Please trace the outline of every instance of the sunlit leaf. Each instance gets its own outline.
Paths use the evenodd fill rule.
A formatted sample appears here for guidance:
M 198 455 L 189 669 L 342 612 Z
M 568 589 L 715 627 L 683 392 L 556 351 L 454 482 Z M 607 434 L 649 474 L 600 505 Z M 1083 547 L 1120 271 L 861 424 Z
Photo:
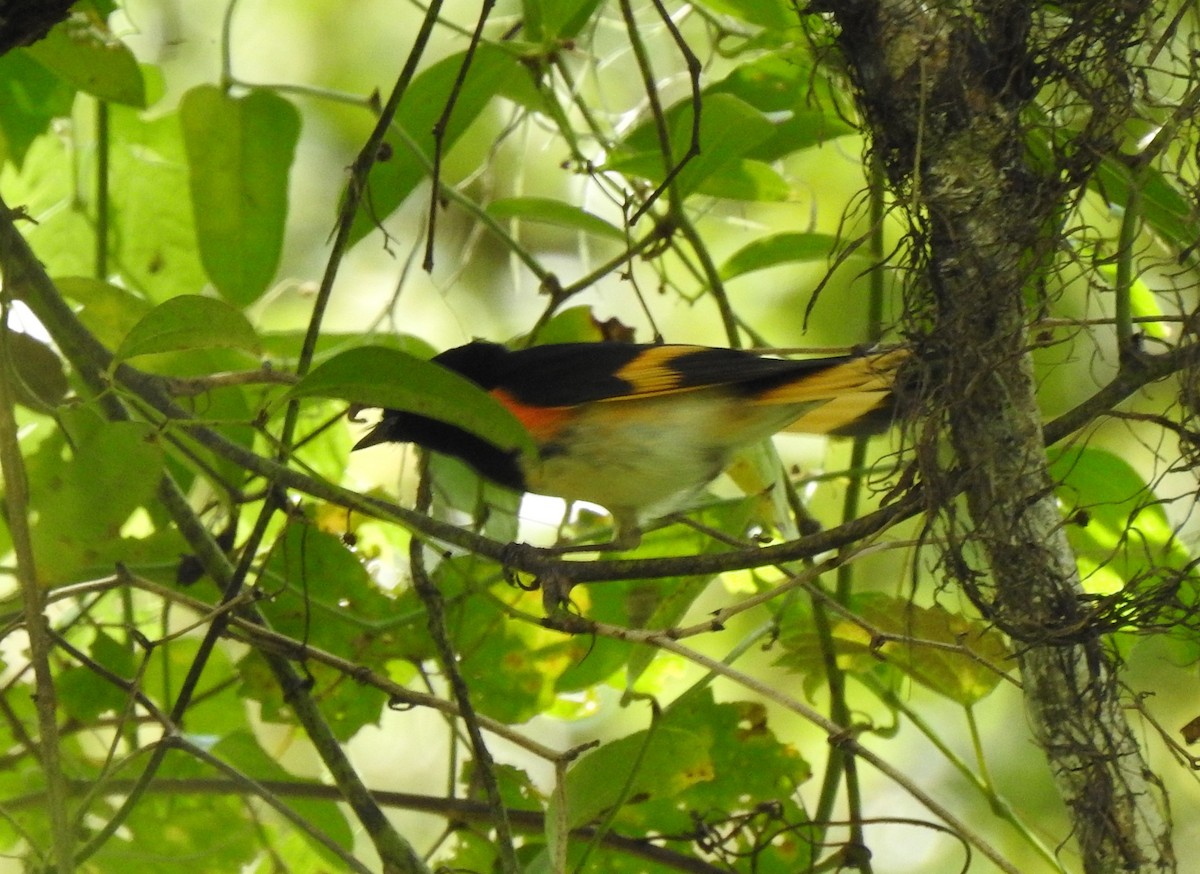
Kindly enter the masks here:
M 55 684 L 60 706 L 74 718 L 90 723 L 105 712 L 123 714 L 130 705 L 129 694 L 118 685 L 101 677 L 89 667 L 78 666 L 67 670 L 60 674 Z M 118 678 L 131 681 L 135 674 L 135 664 L 132 650 L 103 631 L 99 631 L 87 649 L 92 661 Z
M 261 608 L 274 630 L 350 660 L 363 667 L 383 671 L 388 660 L 394 658 L 399 650 L 396 632 L 379 624 L 395 614 L 395 602 L 375 588 L 360 559 L 338 538 L 302 521 L 289 525 L 273 546 L 264 573 L 264 586 L 273 594 Z M 339 738 L 346 741 L 365 725 L 377 723 L 385 702 L 382 693 L 342 682 L 342 674 L 319 665 L 310 668 L 316 682 L 315 692 L 323 702 L 324 715 Z M 279 709 L 284 703 L 272 678 L 258 663 L 244 662 L 240 667 L 249 692 L 263 704 L 266 719 L 282 718 Z
M 523 21 L 527 37 L 537 42 L 551 44 L 558 40 L 569 39 L 577 35 L 601 4 L 601 0 L 524 0 L 523 5 L 524 12 Z
M 673 702 L 664 713 L 663 722 L 669 726 L 702 726 L 712 740 L 710 750 L 714 771 L 714 780 L 698 781 L 686 789 L 685 796 L 693 809 L 731 809 L 736 806 L 738 797 L 748 794 L 763 799 L 781 799 L 790 795 L 811 776 L 810 767 L 794 748 L 779 739 L 768 723 L 768 711 L 759 701 L 716 701 L 710 687 L 692 691 Z
M 830 258 L 842 241 L 834 235 L 818 233 L 785 232 L 760 238 L 743 247 L 727 259 L 720 267 L 721 278 L 728 280 L 743 274 L 788 263 L 824 261 Z
M 1002 674 L 1012 668 L 1011 654 L 1002 635 L 986 624 L 938 606 L 922 607 L 901 599 L 877 593 L 866 593 L 853 599 L 851 607 L 862 623 L 843 617 L 831 618 L 833 643 L 839 666 L 847 672 L 870 671 L 883 662 L 897 669 L 928 688 L 968 707 L 992 692 L 1002 679 Z M 776 662 L 809 675 L 824 673 L 824 657 L 820 639 L 810 623 L 803 623 L 796 633 L 788 634 L 783 641 L 787 653 Z
M 798 26 L 800 22 L 796 6 L 786 0 L 704 0 L 700 5 L 716 13 L 733 17 L 762 27 L 768 30 L 775 30 Z
M 73 87 L 103 100 L 138 107 L 146 106 L 145 91 L 141 70 L 131 51 L 91 17 L 81 14 L 72 16 L 57 25 L 42 39 L 23 49 L 32 58 Z
M 396 123 L 401 126 L 421 154 L 415 156 L 405 142 L 394 136 L 387 137 L 387 156 L 373 164 L 361 207 L 353 226 L 351 241 L 355 242 L 365 236 L 403 202 L 426 175 L 426 166 L 432 159 L 435 148 L 433 129 L 443 113 L 460 73 L 466 54 L 458 53 L 438 61 L 416 77 L 406 91 L 396 114 Z M 444 152 L 450 150 L 469 126 L 483 111 L 490 101 L 517 80 L 529 80 L 529 74 L 517 57 L 490 43 L 484 43 L 477 48 L 467 73 L 456 93 L 452 112 L 440 143 Z
M 264 351 L 272 360 L 293 364 L 299 357 L 307 332 L 303 330 L 264 330 L 259 334 Z M 360 332 L 339 332 L 330 330 L 321 332 L 314 351 L 314 362 L 320 363 L 350 349 L 361 346 L 364 338 Z M 432 357 L 436 352 L 435 348 L 425 340 L 410 334 L 379 333 L 371 338 L 372 345 L 393 349 L 424 359 Z
M 233 661 L 236 656 L 218 646 L 208 655 L 204 672 L 197 682 L 193 699 L 185 718 L 189 733 L 216 738 L 245 727 L 243 710 L 246 697 L 237 685 L 238 673 Z M 186 637 L 153 649 L 141 677 L 141 691 L 161 708 L 168 709 L 174 704 L 179 687 L 199 653 L 201 641 L 195 637 Z
M 455 518 L 453 514 L 466 512 L 479 521 L 477 530 L 484 535 L 503 542 L 516 541 L 518 531 L 518 516 L 521 494 L 511 489 L 497 485 L 479 475 L 466 463 L 449 456 L 434 454 L 429 463 L 429 469 L 435 485 L 433 511 L 441 518 Z
M 497 621 L 487 634 L 472 634 L 473 642 L 459 639 L 463 655 L 462 674 L 472 691 L 472 701 L 480 712 L 505 723 L 518 724 L 526 722 L 546 709 L 553 699 L 552 682 L 540 653 L 532 650 L 526 637 L 507 623 Z
M 1153 578 L 1164 569 L 1182 571 L 1190 561 L 1189 550 L 1175 535 L 1163 506 L 1157 502 L 1147 483 L 1127 461 L 1106 450 L 1089 447 L 1077 446 L 1050 450 L 1050 473 L 1059 484 L 1058 495 L 1067 521 L 1066 531 L 1075 553 L 1085 585 L 1091 592 L 1105 594 L 1112 593 L 1143 577 Z
M 1128 288 L 1131 315 L 1135 317 L 1157 318 L 1163 316 L 1163 310 L 1153 292 L 1145 281 L 1139 277 L 1135 277 Z M 1144 321 L 1137 324 L 1137 330 L 1148 336 L 1162 339 L 1168 337 L 1168 330 L 1162 322 L 1154 321 Z M 1106 262 L 1097 265 L 1098 273 L 1115 285 L 1117 278 L 1117 268 L 1115 264 Z
M 714 190 L 717 181 L 702 182 L 697 190 L 705 194 L 760 200 L 783 200 L 789 193 L 782 180 L 768 185 L 761 166 L 792 153 L 855 131 L 839 114 L 845 95 L 831 84 L 829 78 L 814 70 L 806 53 L 788 51 L 767 53 L 735 68 L 728 76 L 703 88 L 702 123 L 714 100 L 730 100 L 758 114 L 746 140 L 739 143 L 740 173 L 761 178 L 756 190 L 723 182 L 724 195 Z M 610 160 L 612 166 L 659 182 L 662 178 L 662 156 L 654 119 L 646 119 L 626 136 Z M 692 101 L 689 97 L 667 108 L 666 115 L 674 153 L 680 156 L 691 138 Z M 718 109 L 722 118 L 711 120 L 715 125 L 723 122 L 728 112 Z M 747 196 L 737 191 L 751 191 Z
M 258 299 L 273 278 L 279 262 L 288 205 L 288 177 L 300 131 L 300 115 L 292 104 L 272 91 L 255 90 L 243 97 L 234 97 L 212 85 L 190 89 L 179 106 L 188 160 L 191 197 L 199 246 L 205 269 L 219 292 L 231 302 L 243 305 Z
M 77 305 L 76 314 L 82 323 L 107 347 L 114 348 L 122 342 L 133 328 L 152 308 L 152 304 L 129 290 L 91 277 L 69 276 L 54 279 L 56 286 L 62 294 Z
M 610 326 L 598 321 L 592 308 L 588 306 L 577 306 L 560 309 L 539 331 L 534 341 L 539 345 L 552 343 L 575 342 L 598 342 L 612 338 L 606 337 L 606 328 Z
M 56 477 L 31 488 L 31 499 L 38 516 L 32 530 L 35 556 L 45 582 L 60 582 L 98 566 L 110 569 L 116 561 L 128 558 L 126 551 L 136 545 L 136 540 L 121 538 L 121 527 L 136 508 L 152 500 L 161 475 L 162 451 L 150 426 L 131 422 L 106 423 L 79 444 L 72 458 L 63 464 Z
M 1193 199 L 1175 185 L 1161 171 L 1149 166 L 1141 168 L 1136 181 L 1131 178 L 1128 168 L 1115 157 L 1106 157 L 1099 163 L 1094 179 L 1094 185 L 1109 201 L 1124 208 L 1128 203 L 1132 188 L 1135 184 L 1140 188 L 1142 214 L 1149 225 L 1179 251 L 1191 251 L 1200 237 L 1200 213 Z
M 619 228 L 579 207 L 552 198 L 530 197 L 514 197 L 493 201 L 487 207 L 487 212 L 495 218 L 517 218 L 525 221 L 538 222 L 620 241 L 626 237 Z
M 566 789 L 566 823 L 573 828 L 591 822 L 621 801 L 635 806 L 657 798 L 673 797 L 697 782 L 712 779 L 711 738 L 703 727 L 658 726 L 654 729 L 639 731 L 603 746 L 585 755 L 568 771 Z M 556 797 L 546 822 L 552 827 L 555 820 Z
M 183 296 L 170 299 L 156 307 L 141 318 L 125 337 L 116 353 L 117 359 L 126 359 L 141 355 L 191 349 L 222 348 L 237 348 L 252 352 L 258 352 L 258 340 L 253 328 L 241 311 L 217 299 L 198 296 Z
M 736 68 L 725 78 L 707 87 L 704 94 L 732 94 L 762 112 L 775 128 L 771 136 L 747 152 L 746 157 L 764 161 L 774 161 L 786 155 L 856 131 L 842 115 L 850 101 L 840 88 L 833 85 L 829 77 L 818 68 L 814 68 L 806 51 L 781 51 L 765 53 Z
M 224 737 L 211 751 L 214 756 L 237 768 L 239 772 L 259 781 L 287 781 L 294 777 L 264 750 L 257 739 L 248 730 L 234 732 Z M 353 850 L 354 837 L 345 815 L 335 801 L 323 799 L 295 797 L 287 799 L 287 804 L 309 824 L 346 851 Z M 310 850 L 325 860 L 325 864 L 336 867 L 343 862 L 319 842 L 304 834 Z
M 261 850 L 259 825 L 249 812 L 244 796 L 196 792 L 175 794 L 148 792 L 122 819 L 123 839 L 106 841 L 90 862 L 94 870 L 132 872 L 153 870 L 162 874 L 195 874 L 199 870 L 233 872 L 249 868 Z M 221 776 L 184 752 L 171 751 L 155 776 L 167 780 L 194 781 Z M 105 799 L 93 808 L 98 814 L 108 817 L 114 815 L 119 798 Z M 146 847 L 154 847 L 152 859 L 147 863 Z
M 130 107 L 113 106 L 109 113 L 112 139 L 110 195 L 113 213 L 120 216 L 120 233 L 113 237 L 111 252 L 113 260 L 121 265 L 123 284 L 157 303 L 178 295 L 198 293 L 208 281 L 203 267 L 190 202 L 188 168 L 180 122 L 176 112 L 147 119 Z M 59 269 L 54 272 L 85 275 L 91 264 L 69 270 Z
M 363 346 L 339 354 L 316 368 L 289 391 L 290 396 L 338 398 L 364 407 L 375 407 L 413 412 L 452 424 L 485 437 L 493 443 L 511 450 L 533 451 L 532 438 L 516 418 L 502 405 L 473 383 L 447 369 L 396 350 L 377 346 Z
M 700 119 L 699 142 L 700 152 L 689 160 L 675 178 L 676 189 L 683 195 L 699 192 L 714 196 L 758 200 L 777 200 L 787 197 L 771 179 L 780 179 L 773 169 L 764 164 L 743 160 L 746 154 L 773 134 L 773 127 L 763 114 L 741 99 L 729 94 L 715 94 L 704 99 Z M 606 167 L 628 174 L 640 175 L 657 182 L 666 178 L 666 173 L 682 160 L 691 142 L 694 112 L 691 100 L 685 100 L 674 106 L 669 118 L 672 152 L 669 167 L 656 143 L 651 147 L 635 131 L 615 153 Z
M 19 169 L 23 164 L 26 153 L 36 138 L 48 130 L 52 119 L 69 115 L 74 96 L 73 88 L 22 51 L 12 51 L 0 56 L 0 135 L 2 139 L 0 158 L 10 161 Z

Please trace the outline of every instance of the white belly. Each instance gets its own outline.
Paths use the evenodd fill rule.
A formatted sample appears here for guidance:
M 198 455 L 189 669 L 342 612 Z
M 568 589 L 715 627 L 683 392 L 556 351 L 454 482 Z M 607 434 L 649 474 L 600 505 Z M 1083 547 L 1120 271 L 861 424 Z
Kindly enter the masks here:
M 530 492 L 592 502 L 624 516 L 667 513 L 679 506 L 679 502 L 717 476 L 725 468 L 735 448 L 766 438 L 803 413 L 804 406 L 757 406 L 716 393 L 698 392 L 655 399 L 601 402 L 589 405 L 568 432 L 543 447 L 540 459 L 525 472 Z

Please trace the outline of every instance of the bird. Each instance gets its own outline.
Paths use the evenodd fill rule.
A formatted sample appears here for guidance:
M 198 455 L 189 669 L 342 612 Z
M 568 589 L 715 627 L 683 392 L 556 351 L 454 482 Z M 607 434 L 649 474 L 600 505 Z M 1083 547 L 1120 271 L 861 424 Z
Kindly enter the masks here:
M 895 377 L 909 353 L 901 347 L 864 354 L 804 359 L 782 359 L 729 348 L 690 345 L 614 342 L 549 344 L 512 350 L 500 344 L 478 340 L 437 354 L 432 361 L 470 380 L 505 406 L 529 433 L 537 453 L 506 449 L 477 434 L 428 416 L 401 410 L 384 410 L 377 424 L 354 445 L 354 451 L 384 443 L 409 443 L 462 460 L 482 477 L 509 489 L 602 505 L 612 516 L 615 535 L 608 544 L 558 546 L 555 551 L 618 551 L 636 548 L 645 522 L 671 513 L 727 467 L 736 451 L 783 430 L 835 436 L 869 435 L 886 430 L 895 416 Z

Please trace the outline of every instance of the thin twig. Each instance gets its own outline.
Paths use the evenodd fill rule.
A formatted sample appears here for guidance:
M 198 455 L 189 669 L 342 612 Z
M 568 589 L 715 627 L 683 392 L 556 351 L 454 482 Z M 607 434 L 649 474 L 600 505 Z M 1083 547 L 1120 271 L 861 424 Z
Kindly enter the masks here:
M 439 117 L 433 127 L 433 155 L 432 159 L 430 201 L 426 239 L 426 249 L 422 267 L 427 272 L 432 272 L 434 265 L 434 249 L 440 190 L 442 186 L 441 169 L 444 150 L 444 138 L 449 121 L 469 72 L 476 51 L 482 40 L 482 31 L 495 4 L 495 0 L 483 0 L 474 30 L 470 37 L 463 59 Z
M 493 813 L 493 823 L 496 827 L 500 860 L 505 874 L 518 874 L 521 868 L 516 855 L 515 846 L 507 809 L 501 796 L 493 758 L 480 729 L 480 723 L 470 698 L 470 691 L 458 667 L 458 657 L 450 640 L 446 624 L 445 603 L 440 591 L 430 578 L 425 566 L 423 543 L 414 537 L 410 549 L 410 567 L 414 589 L 427 610 L 427 627 L 437 652 L 439 665 L 449 685 L 470 741 L 477 773 Z M 430 506 L 432 499 L 431 481 L 427 470 L 423 470 L 417 497 L 418 507 L 423 510 Z
M 760 681 L 719 661 L 664 636 L 653 642 L 655 646 L 678 655 L 728 679 L 797 714 L 821 729 L 827 734 L 830 743 L 845 747 L 847 751 L 869 763 L 916 799 L 954 831 L 995 863 L 999 869 L 1010 874 L 1022 874 L 977 832 L 886 760 L 864 746 L 853 737 L 848 726 L 836 724 L 814 709 L 776 687 Z
M 486 803 L 475 800 L 382 790 L 373 793 L 380 804 L 396 809 L 437 815 L 455 822 L 490 823 L 492 812 Z M 642 837 L 628 837 L 610 832 L 603 839 L 604 847 L 686 874 L 729 874 L 727 869 L 655 844 Z M 163 778 L 155 782 L 150 792 L 165 795 L 245 795 L 247 787 L 243 783 L 223 778 L 194 777 L 190 778 Z M 275 797 L 342 801 L 338 788 L 327 784 L 297 780 L 261 780 L 254 783 Z M 513 823 L 521 833 L 536 836 L 545 834 L 545 815 L 540 811 L 515 809 L 509 812 Z M 5 800 L 5 809 L 22 810 L 45 803 L 45 792 L 35 792 Z M 597 832 L 593 826 L 583 826 L 569 831 L 571 837 L 587 841 Z M 109 787 L 117 795 L 129 790 L 132 780 L 114 780 Z M 73 781 L 68 786 L 75 795 L 88 789 L 87 781 Z
M 0 268 L 4 279 L 3 304 L 0 308 L 0 471 L 3 477 L 6 518 L 17 566 L 17 576 L 23 604 L 24 619 L 35 683 L 33 694 L 37 716 L 40 759 L 47 783 L 47 815 L 51 828 L 54 865 L 59 874 L 67 874 L 74 870 L 72 864 L 74 840 L 66 804 L 67 794 L 63 771 L 56 710 L 56 693 L 50 659 L 53 646 L 49 622 L 44 612 L 45 596 L 39 580 L 29 524 L 28 483 L 17 430 L 8 343 L 8 301 L 25 283 L 25 266 L 18 254 L 11 249 L 11 241 L 0 238 Z M 12 214 L 1 201 L 0 212 L 6 225 L 12 222 Z
M 785 563 L 817 555 L 878 533 L 924 509 L 924 499 L 918 486 L 889 505 L 834 528 L 772 546 L 703 555 L 661 558 L 572 561 L 548 555 L 532 547 L 513 549 L 511 544 L 498 542 L 383 500 L 360 494 L 279 464 L 229 440 L 213 430 L 190 421 L 191 417 L 168 397 L 159 379 L 122 363 L 113 367 L 113 355 L 79 322 L 12 223 L 6 208 L 0 199 L 0 244 L 19 259 L 29 281 L 24 291 L 29 305 L 79 371 L 103 386 L 103 375 L 111 371 L 118 383 L 168 420 L 181 420 L 180 429 L 201 445 L 248 471 L 278 485 L 400 525 L 431 540 L 454 545 L 533 575 L 551 574 L 578 583 L 707 574 Z M 1045 425 L 1046 443 L 1051 445 L 1083 427 L 1143 387 L 1195 363 L 1200 347 L 1189 343 L 1160 354 L 1142 354 L 1124 365 L 1114 378 L 1084 402 Z

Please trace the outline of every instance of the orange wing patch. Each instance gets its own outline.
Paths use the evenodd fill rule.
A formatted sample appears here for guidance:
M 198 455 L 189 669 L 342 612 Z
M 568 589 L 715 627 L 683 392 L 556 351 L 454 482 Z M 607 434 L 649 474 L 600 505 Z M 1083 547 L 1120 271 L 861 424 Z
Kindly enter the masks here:
M 654 395 L 694 389 L 699 386 L 682 386 L 683 375 L 671 365 L 675 359 L 701 351 L 705 347 L 691 346 L 669 345 L 647 348 L 614 373 L 614 376 L 628 383 L 631 395 Z M 621 395 L 608 400 L 622 400 Z

